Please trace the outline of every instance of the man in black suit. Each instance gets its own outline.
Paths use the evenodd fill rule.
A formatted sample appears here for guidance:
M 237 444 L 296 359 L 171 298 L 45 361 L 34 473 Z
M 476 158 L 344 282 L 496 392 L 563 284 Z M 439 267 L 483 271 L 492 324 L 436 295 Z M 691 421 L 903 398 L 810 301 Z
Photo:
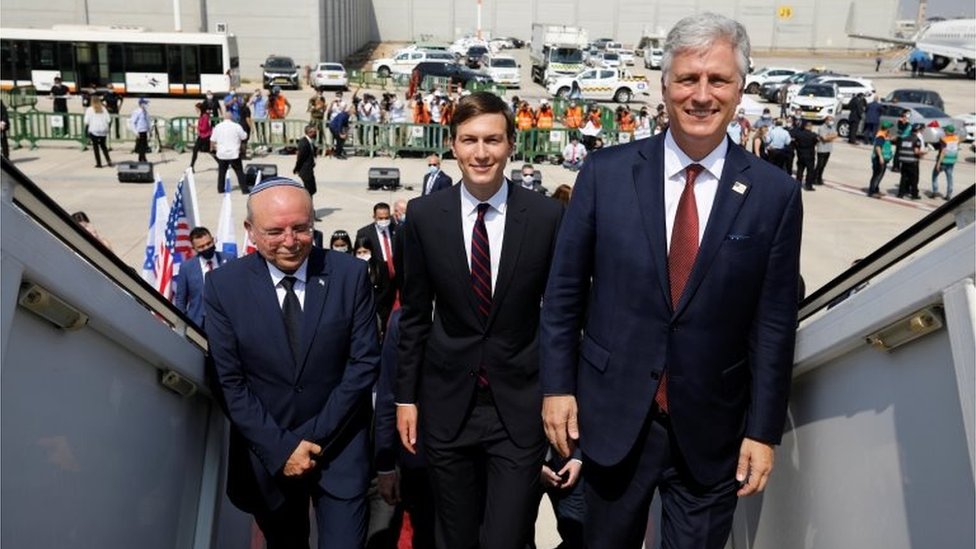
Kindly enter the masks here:
M 404 278 L 396 386 L 397 425 L 402 443 L 409 452 L 416 452 L 418 422 L 423 424 L 426 457 L 436 502 L 436 544 L 439 549 L 523 549 L 528 541 L 546 445 L 539 417 L 542 396 L 539 390 L 537 336 L 540 306 L 562 210 L 560 204 L 505 180 L 505 166 L 514 146 L 515 124 L 505 101 L 490 93 L 476 92 L 459 101 L 451 126 L 452 149 L 463 175 L 461 185 L 410 201 L 404 232 Z
M 453 185 L 453 179 L 441 170 L 441 160 L 439 155 L 435 153 L 428 157 L 428 172 L 425 174 L 422 189 L 422 196 L 441 190 L 449 188 Z
M 227 487 L 229 499 L 241 509 L 253 514 L 271 549 L 309 547 L 309 503 L 314 504 L 320 548 L 362 549 L 366 532 L 366 492 L 369 481 L 370 392 L 379 370 L 379 351 L 372 292 L 365 263 L 347 254 L 312 247 L 313 218 L 311 197 L 298 181 L 276 177 L 258 184 L 249 195 L 245 227 L 258 252 L 227 264 L 205 277 L 206 328 L 219 396 L 231 424 Z
M 310 195 L 314 196 L 317 190 L 317 186 L 314 172 L 316 151 L 315 141 L 317 137 L 317 129 L 315 125 L 308 124 L 305 129 L 305 136 L 298 141 L 296 164 L 292 173 L 299 176 Z
M 770 164 L 734 144 L 725 131 L 742 96 L 750 49 L 745 27 L 726 17 L 704 12 L 678 21 L 666 38 L 662 63 L 662 90 L 670 121 L 669 130 L 654 137 L 608 148 L 589 156 L 577 179 L 556 248 L 539 331 L 546 432 L 564 457 L 579 443 L 584 457 L 586 489 L 585 543 L 588 549 L 635 549 L 642 548 L 649 506 L 656 491 L 663 502 L 662 547 L 708 549 L 725 548 L 738 498 L 763 491 L 773 466 L 774 446 L 780 442 L 785 423 L 795 344 L 802 209 L 800 185 Z M 617 236 L 613 246 L 599 245 L 608 233 Z
M 396 236 L 397 227 L 393 222 L 390 205 L 384 202 L 374 204 L 373 211 L 374 222 L 359 229 L 356 234 L 356 240 L 364 238 L 370 241 L 374 253 L 381 254 L 381 258 L 386 265 L 391 280 L 396 274 L 394 258 L 394 244 Z

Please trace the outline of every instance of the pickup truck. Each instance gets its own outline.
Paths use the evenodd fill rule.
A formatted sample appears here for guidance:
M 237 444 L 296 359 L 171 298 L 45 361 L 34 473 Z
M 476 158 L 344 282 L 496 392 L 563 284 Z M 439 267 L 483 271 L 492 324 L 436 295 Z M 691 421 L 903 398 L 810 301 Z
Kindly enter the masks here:
M 551 78 L 547 83 L 547 91 L 555 97 L 568 98 L 574 90 L 574 82 L 578 87 L 583 100 L 592 100 L 613 101 L 619 103 L 629 103 L 637 93 L 649 94 L 649 83 L 645 77 L 631 75 L 629 71 L 623 69 L 603 68 L 591 68 L 583 71 L 574 76 Z

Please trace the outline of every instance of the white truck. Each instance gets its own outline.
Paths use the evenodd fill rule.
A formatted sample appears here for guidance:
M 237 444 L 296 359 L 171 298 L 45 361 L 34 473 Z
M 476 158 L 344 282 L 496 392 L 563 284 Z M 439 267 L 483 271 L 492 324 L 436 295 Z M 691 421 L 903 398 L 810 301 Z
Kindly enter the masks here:
M 580 27 L 560 25 L 538 24 L 532 24 L 532 37 L 530 45 L 530 56 L 532 64 L 532 79 L 541 84 L 552 78 L 559 76 L 574 75 L 585 68 L 583 60 L 583 48 L 587 45 L 588 37 L 586 30 Z
M 619 103 L 629 103 L 635 94 L 649 94 L 649 81 L 644 76 L 634 76 L 624 69 L 618 69 L 597 67 L 585 70 L 573 76 L 559 77 L 551 79 L 547 85 L 547 91 L 555 97 L 568 98 L 574 98 L 578 97 L 583 100 L 612 101 Z

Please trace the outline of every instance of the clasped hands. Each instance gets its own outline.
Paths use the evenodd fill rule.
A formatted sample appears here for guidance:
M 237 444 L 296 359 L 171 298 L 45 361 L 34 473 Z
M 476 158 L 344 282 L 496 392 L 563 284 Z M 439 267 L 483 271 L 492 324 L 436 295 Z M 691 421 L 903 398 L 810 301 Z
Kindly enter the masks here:
M 299 444 L 285 463 L 283 470 L 284 477 L 298 477 L 304 475 L 316 466 L 315 458 L 321 454 L 322 450 L 321 446 L 315 443 L 305 440 L 301 440 Z

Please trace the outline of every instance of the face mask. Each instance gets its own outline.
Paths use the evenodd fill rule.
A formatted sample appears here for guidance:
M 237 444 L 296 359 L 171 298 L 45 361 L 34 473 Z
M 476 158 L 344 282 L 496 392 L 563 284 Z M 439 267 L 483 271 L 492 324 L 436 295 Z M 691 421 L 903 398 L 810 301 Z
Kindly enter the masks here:
M 357 253 L 357 258 L 367 262 L 371 259 L 371 255 L 369 252 L 365 252 L 363 253 Z
M 347 246 L 335 246 L 334 245 L 333 250 L 334 251 L 342 253 L 347 253 L 349 249 L 348 248 Z
M 213 258 L 215 254 L 215 245 L 205 249 L 197 253 L 205 259 L 209 260 Z
M 399 223 L 401 223 L 402 224 L 406 222 L 406 215 L 405 213 L 399 216 Z
M 428 173 L 432 175 L 438 171 L 439 171 L 439 166 L 430 165 L 428 168 Z
M 763 114 L 761 117 L 764 119 L 772 119 L 771 114 Z
M 522 180 L 524 184 L 531 184 L 534 180 L 534 175 L 529 174 L 531 175 L 523 175 Z
M 377 227 L 382 228 L 380 229 L 385 229 L 389 227 L 391 223 L 389 219 L 386 219 L 382 220 L 377 220 L 376 223 Z
M 208 100 L 212 100 L 213 99 L 213 95 L 211 94 L 207 94 L 207 98 Z

